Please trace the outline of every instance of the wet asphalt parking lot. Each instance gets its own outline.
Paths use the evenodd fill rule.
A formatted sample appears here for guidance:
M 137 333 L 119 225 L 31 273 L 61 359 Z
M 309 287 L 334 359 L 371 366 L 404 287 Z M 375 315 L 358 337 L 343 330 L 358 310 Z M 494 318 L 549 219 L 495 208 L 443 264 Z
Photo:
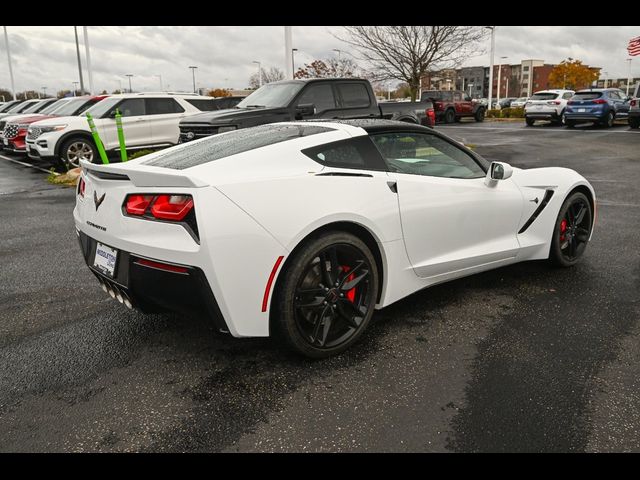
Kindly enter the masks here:
M 269 339 L 235 339 L 217 334 L 207 319 L 133 313 L 105 295 L 82 261 L 72 222 L 74 189 L 48 186 L 41 171 L 0 158 L 0 408 L 0 451 L 224 451 L 404 451 L 417 452 L 470 451 L 640 451 L 640 297 L 640 133 L 621 124 L 610 130 L 583 126 L 572 131 L 552 126 L 525 127 L 520 123 L 465 123 L 437 127 L 474 148 L 489 160 L 506 161 L 517 167 L 564 166 L 577 170 L 593 184 L 599 197 L 596 231 L 581 263 L 572 269 L 555 269 L 542 262 L 518 264 L 421 291 L 377 313 L 371 327 L 357 345 L 341 356 L 323 361 L 309 361 L 290 354 Z

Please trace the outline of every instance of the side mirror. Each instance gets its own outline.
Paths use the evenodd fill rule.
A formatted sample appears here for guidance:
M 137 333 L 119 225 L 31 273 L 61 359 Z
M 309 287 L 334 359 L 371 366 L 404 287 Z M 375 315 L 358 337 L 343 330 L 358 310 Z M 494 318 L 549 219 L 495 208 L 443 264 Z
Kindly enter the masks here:
M 492 186 L 496 185 L 497 181 L 505 180 L 511 177 L 513 173 L 513 168 L 509 164 L 502 162 L 492 162 L 485 178 L 485 184 L 488 186 Z
M 314 104 L 299 104 L 296 108 L 296 116 L 304 117 L 307 116 L 312 116 L 316 114 L 316 108 Z

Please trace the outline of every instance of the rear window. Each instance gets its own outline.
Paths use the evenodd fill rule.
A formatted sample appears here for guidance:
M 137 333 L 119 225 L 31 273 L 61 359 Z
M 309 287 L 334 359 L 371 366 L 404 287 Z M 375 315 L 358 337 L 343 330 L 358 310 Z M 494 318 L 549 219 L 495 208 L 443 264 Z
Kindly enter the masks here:
M 169 151 L 143 163 L 147 165 L 181 170 L 200 165 L 223 158 L 270 145 L 298 138 L 331 131 L 335 129 L 320 126 L 294 125 L 265 125 L 256 127 L 234 131 L 209 137 L 204 140 L 190 144 L 176 151 Z
M 342 99 L 343 108 L 365 108 L 370 106 L 370 100 L 368 91 L 364 84 L 360 83 L 339 83 L 337 86 L 339 92 Z
M 559 95 L 556 93 L 536 93 L 529 99 L 532 100 L 542 100 L 544 101 L 557 99 Z
M 599 92 L 585 92 L 581 93 L 576 93 L 572 98 L 572 100 L 583 101 L 585 101 L 597 99 L 601 97 L 603 93 Z
M 191 99 L 185 98 L 184 100 L 196 108 L 201 111 L 211 111 L 219 109 L 216 104 L 213 100 L 213 97 L 211 100 L 205 99 Z
M 438 91 L 424 91 L 421 96 L 421 100 L 431 99 L 438 100 L 442 98 L 442 92 Z

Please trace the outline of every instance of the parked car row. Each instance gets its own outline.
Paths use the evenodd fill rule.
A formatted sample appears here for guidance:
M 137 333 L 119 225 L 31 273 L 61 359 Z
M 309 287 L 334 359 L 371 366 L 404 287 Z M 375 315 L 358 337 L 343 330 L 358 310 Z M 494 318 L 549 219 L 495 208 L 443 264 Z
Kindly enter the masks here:
M 581 123 L 589 122 L 609 128 L 613 126 L 615 120 L 629 119 L 629 124 L 633 129 L 638 120 L 637 113 L 630 114 L 631 108 L 638 109 L 637 86 L 634 98 L 628 97 L 622 90 L 615 88 L 593 88 L 575 91 L 558 89 L 536 92 L 527 102 L 525 106 L 525 121 L 527 126 L 533 126 L 537 120 L 546 120 L 572 128 Z
M 31 158 L 54 164 L 62 163 L 69 167 L 78 166 L 80 160 L 99 161 L 97 148 L 93 140 L 85 114 L 90 113 L 94 119 L 97 130 L 108 154 L 115 154 L 119 147 L 115 121 L 116 109 L 121 113 L 127 149 L 154 148 L 175 145 L 179 140 L 178 122 L 185 116 L 226 107 L 236 101 L 236 97 L 221 104 L 219 99 L 192 94 L 172 93 L 143 93 L 74 97 L 59 99 L 31 100 L 17 103 L 0 113 L 0 147 L 14 153 L 27 155 Z

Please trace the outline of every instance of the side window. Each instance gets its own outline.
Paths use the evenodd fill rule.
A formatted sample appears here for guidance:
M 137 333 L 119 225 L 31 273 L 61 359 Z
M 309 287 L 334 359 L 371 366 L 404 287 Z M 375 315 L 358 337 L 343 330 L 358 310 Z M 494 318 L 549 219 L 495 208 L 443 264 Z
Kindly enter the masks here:
M 622 98 L 617 92 L 611 91 L 613 92 L 609 92 L 610 99 L 611 98 L 615 100 L 621 100 Z
M 453 97 L 452 92 L 448 91 L 443 91 L 442 94 L 442 100 L 445 102 L 449 102 L 453 101 Z
M 463 101 L 462 100 L 462 96 L 460 92 L 454 92 L 453 95 L 453 100 L 457 102 Z
M 116 107 L 120 112 L 123 117 L 138 116 L 145 115 L 145 104 L 144 99 L 137 99 L 126 99 L 119 103 Z
M 98 103 L 98 100 L 91 99 L 86 102 L 75 112 L 75 115 L 79 115 L 78 116 L 88 109 L 90 108 L 97 103 Z
M 175 99 L 171 98 L 145 98 L 146 106 L 146 114 L 151 115 L 166 114 L 181 113 L 185 111 L 183 107 L 178 104 Z
M 298 105 L 307 104 L 314 104 L 316 108 L 317 113 L 336 108 L 335 98 L 331 84 L 325 83 L 320 83 L 318 84 L 313 84 L 308 86 L 298 100 Z
M 573 95 L 573 93 L 567 92 L 565 93 L 564 93 L 562 98 L 567 100 L 571 98 Z
M 302 150 L 302 153 L 320 164 L 331 167 L 348 168 L 383 171 L 387 170 L 386 166 L 379 153 L 367 135 L 351 139 L 334 142 Z
M 342 106 L 345 108 L 366 108 L 370 106 L 370 100 L 368 91 L 364 84 L 360 83 L 339 83 L 337 86 L 339 92 L 342 100 Z
M 450 178 L 477 178 L 482 177 L 486 174 L 471 156 L 459 148 L 435 135 L 415 133 L 389 133 L 370 136 L 386 161 L 390 171 L 409 174 Z

